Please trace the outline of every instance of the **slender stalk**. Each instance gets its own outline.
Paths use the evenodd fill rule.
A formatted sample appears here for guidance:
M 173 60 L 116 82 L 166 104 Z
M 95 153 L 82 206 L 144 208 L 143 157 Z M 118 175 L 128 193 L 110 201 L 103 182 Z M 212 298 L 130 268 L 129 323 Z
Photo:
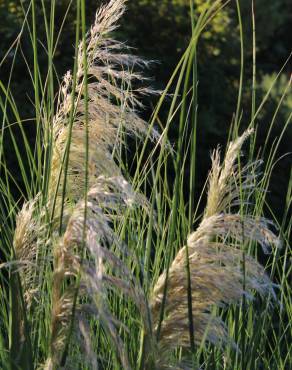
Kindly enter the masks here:
M 59 231 L 59 235 L 63 234 L 62 233 L 62 226 L 65 201 L 66 197 L 67 177 L 68 168 L 69 164 L 70 150 L 73 126 L 75 114 L 75 97 L 77 82 L 78 57 L 78 49 L 77 45 L 79 44 L 80 32 L 79 28 L 80 26 L 80 0 L 77 1 L 76 31 L 75 46 L 76 44 L 75 57 L 75 61 L 73 71 L 72 96 L 71 103 L 71 107 L 69 119 L 69 129 L 67 141 L 65 150 L 63 156 L 62 161 L 62 165 L 60 168 L 60 172 L 58 177 L 57 186 L 56 190 L 51 214 L 51 219 L 53 219 L 58 190 L 61 178 L 63 172 L 64 179 L 63 180 L 62 197 L 60 214 Z
M 32 31 L 33 53 L 33 70 L 34 92 L 35 102 L 36 124 L 36 141 L 35 152 L 38 170 L 37 175 L 37 180 L 38 184 L 41 180 L 42 170 L 42 138 L 41 115 L 40 101 L 39 78 L 39 74 L 38 51 L 37 30 L 36 11 L 36 7 L 35 0 L 32 0 Z
M 243 89 L 244 67 L 244 40 L 243 31 L 242 20 L 240 4 L 239 0 L 236 0 L 237 13 L 238 17 L 239 26 L 240 40 L 240 71 L 239 84 L 237 102 L 234 124 L 236 136 L 237 137 L 239 136 L 238 132 L 239 130 L 241 110 L 242 96 Z
M 9 321 L 10 325 L 9 342 L 9 347 L 11 370 L 20 367 L 24 370 L 33 370 L 33 353 L 31 343 L 29 323 L 28 324 L 27 316 L 19 274 L 14 267 L 10 270 L 9 291 L 9 296 L 10 316 Z M 11 259 L 15 259 L 15 255 L 14 257 Z
M 85 112 L 85 136 L 84 140 L 85 150 L 85 164 L 84 162 L 85 169 L 84 202 L 85 206 L 84 208 L 83 223 L 82 240 L 81 259 L 79 269 L 73 301 L 71 318 L 69 331 L 61 360 L 61 366 L 65 366 L 66 360 L 69 350 L 70 341 L 73 332 L 77 301 L 79 293 L 81 276 L 81 271 L 85 248 L 86 239 L 87 217 L 87 210 L 88 188 L 88 176 L 89 154 L 89 141 L 88 118 L 88 74 L 87 55 L 86 51 L 87 47 L 86 42 L 86 11 L 85 0 L 81 0 L 81 25 L 82 31 L 83 53 L 84 79 L 84 90 Z

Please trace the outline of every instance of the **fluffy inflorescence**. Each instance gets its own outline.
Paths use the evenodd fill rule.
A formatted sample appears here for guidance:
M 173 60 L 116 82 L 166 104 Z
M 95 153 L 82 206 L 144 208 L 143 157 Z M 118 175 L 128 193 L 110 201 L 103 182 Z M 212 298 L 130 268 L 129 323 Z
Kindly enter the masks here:
M 80 193 L 84 192 L 86 151 L 85 138 L 85 126 L 87 126 L 89 143 L 87 148 L 89 157 L 87 179 L 89 188 L 95 185 L 97 176 L 121 176 L 120 169 L 113 157 L 113 148 L 116 155 L 122 143 L 122 132 L 138 135 L 147 133 L 147 127 L 145 123 L 136 112 L 136 106 L 140 106 L 138 96 L 150 92 L 147 88 L 134 89 L 133 84 L 144 79 L 142 75 L 134 72 L 134 67 L 146 65 L 143 60 L 128 53 L 125 45 L 115 40 L 111 39 L 109 35 L 117 26 L 116 22 L 124 12 L 124 0 L 111 1 L 97 12 L 95 22 L 87 36 L 85 49 L 82 41 L 78 49 L 76 82 L 69 71 L 65 76 L 60 91 L 58 109 L 53 121 L 53 151 L 50 181 L 50 188 L 53 194 L 58 193 L 55 213 L 58 214 L 62 203 L 76 203 L 80 197 Z M 66 187 L 65 200 L 63 195 L 64 175 L 59 175 L 64 170 L 64 164 L 68 155 L 68 167 L 66 171 Z M 85 54 L 87 63 L 84 65 Z
M 127 256 L 128 252 L 126 247 L 122 245 L 113 231 L 112 224 L 122 216 L 122 211 L 136 204 L 146 208 L 147 202 L 143 197 L 134 193 L 131 186 L 122 175 L 116 156 L 123 141 L 122 133 L 139 136 L 147 134 L 147 124 L 136 114 L 136 106 L 140 106 L 137 95 L 151 92 L 148 88 L 135 90 L 132 84 L 145 79 L 139 74 L 134 72 L 134 67 L 146 64 L 140 58 L 124 53 L 126 46 L 108 37 L 109 33 L 117 27 L 116 23 L 124 11 L 125 0 L 111 1 L 97 13 L 95 22 L 87 36 L 85 50 L 83 41 L 78 47 L 78 65 L 75 86 L 73 76 L 68 71 L 61 86 L 58 109 L 53 121 L 54 140 L 50 182 L 50 187 L 53 191 L 48 207 L 53 208 L 55 224 L 59 224 L 61 216 L 63 234 L 54 245 L 53 305 L 52 316 L 51 355 L 46 364 L 57 366 L 60 362 L 71 329 L 69 324 L 72 317 L 74 301 L 77 295 L 87 299 L 87 305 L 76 305 L 74 310 L 75 320 L 74 331 L 80 332 L 84 340 L 86 351 L 93 362 L 92 351 L 89 345 L 89 334 L 85 320 L 80 318 L 80 313 L 88 311 L 91 317 L 98 319 L 116 347 L 124 368 L 130 368 L 126 351 L 117 331 L 118 322 L 112 314 L 107 301 L 107 289 L 129 297 L 136 305 L 146 328 L 148 326 L 146 301 L 139 282 L 133 276 L 131 271 L 123 261 L 123 256 Z M 86 149 L 85 142 L 86 129 L 88 134 L 88 145 Z M 86 185 L 89 191 L 84 197 Z M 62 166 L 67 161 L 67 169 Z M 64 192 L 65 178 L 67 187 Z M 153 130 L 152 137 L 157 135 Z M 76 281 L 79 285 L 76 291 Z
M 16 259 L 20 262 L 18 265 L 20 269 L 20 274 L 22 282 L 25 302 L 29 310 L 32 303 L 38 299 L 38 293 L 39 281 L 37 271 L 37 259 L 40 251 L 39 249 L 43 246 L 41 237 L 40 236 L 41 229 L 40 219 L 35 216 L 37 212 L 37 202 L 39 197 L 25 203 L 17 215 L 16 220 L 16 225 L 13 242 Z
M 108 291 L 114 291 L 119 295 L 124 295 L 133 301 L 141 315 L 145 328 L 150 327 L 147 318 L 147 304 L 140 283 L 133 275 L 130 269 L 123 261 L 123 256 L 128 257 L 129 252 L 125 245 L 121 243 L 113 231 L 111 225 L 114 220 L 119 219 L 126 210 L 134 204 L 139 204 L 143 207 L 144 199 L 134 193 L 129 184 L 121 177 L 106 178 L 99 177 L 95 186 L 88 193 L 87 204 L 82 199 L 76 205 L 67 225 L 64 235 L 56 246 L 54 281 L 54 295 L 53 328 L 52 343 L 53 363 L 59 363 L 69 329 L 68 320 L 71 316 L 74 291 L 75 285 L 70 286 L 62 293 L 61 285 L 65 277 L 80 277 L 80 297 L 88 296 L 87 305 L 78 307 L 77 312 L 77 318 L 80 312 L 90 312 L 90 316 L 99 320 L 117 349 L 125 369 L 130 368 L 129 361 L 122 341 L 116 328 L 119 323 L 110 311 L 108 299 Z M 86 221 L 84 224 L 84 214 L 85 206 L 87 211 Z M 82 260 L 81 255 L 86 253 L 86 259 Z M 82 321 L 83 337 L 85 325 Z M 135 261 L 134 255 L 130 258 Z
M 252 242 L 259 243 L 265 251 L 270 245 L 280 246 L 279 239 L 268 227 L 270 222 L 265 219 L 253 217 L 244 213 L 231 213 L 235 205 L 242 204 L 239 197 L 244 195 L 248 200 L 254 188 L 254 176 L 251 176 L 249 169 L 258 165 L 244 167 L 240 173 L 236 164 L 242 144 L 252 131 L 247 131 L 229 146 L 221 166 L 219 149 L 213 155 L 212 167 L 209 177 L 209 188 L 206 209 L 200 225 L 187 239 L 192 293 L 192 310 L 196 344 L 200 344 L 204 340 L 218 345 L 230 342 L 225 324 L 221 318 L 214 314 L 213 307 L 224 307 L 230 304 L 240 302 L 244 294 L 250 300 L 253 296 L 252 292 L 255 291 L 262 295 L 269 293 L 274 296 L 273 285 L 263 268 L 252 256 L 244 255 L 246 268 L 242 269 L 243 253 L 248 244 Z M 170 355 L 170 351 L 179 347 L 190 347 L 188 304 L 188 282 L 186 270 L 186 246 L 179 250 L 170 267 L 168 276 L 166 301 L 164 309 L 164 319 L 161 326 L 160 339 L 158 343 L 158 366 L 165 368 Z M 165 271 L 159 278 L 154 288 L 151 303 L 154 329 L 158 327 L 166 277 Z

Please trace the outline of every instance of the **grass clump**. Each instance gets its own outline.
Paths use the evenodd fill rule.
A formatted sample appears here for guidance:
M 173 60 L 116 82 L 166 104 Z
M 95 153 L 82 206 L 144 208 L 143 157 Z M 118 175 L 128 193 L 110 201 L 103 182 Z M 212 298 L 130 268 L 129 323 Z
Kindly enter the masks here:
M 125 9 L 126 0 L 111 0 L 97 12 L 95 22 L 86 34 L 85 1 L 77 1 L 76 26 L 76 51 L 73 71 L 64 75 L 55 104 L 54 91 L 52 22 L 47 30 L 50 47 L 48 51 L 49 69 L 45 84 L 39 77 L 35 23 L 32 28 L 31 36 L 34 47 L 34 74 L 36 140 L 34 150 L 29 146 L 24 129 L 22 132 L 29 170 L 28 175 L 16 142 L 14 147 L 25 186 L 21 203 L 15 199 L 10 189 L 13 178 L 5 164 L 5 152 L 1 150 L 1 189 L 1 246 L 5 259 L 1 266 L 1 305 L 0 362 L 5 369 L 190 369 L 243 369 L 266 368 L 284 369 L 290 364 L 289 341 L 291 315 L 287 240 L 292 224 L 286 221 L 291 201 L 291 180 L 288 187 L 285 216 L 279 235 L 273 222 L 264 217 L 265 198 L 279 141 L 271 149 L 268 163 L 261 176 L 259 170 L 263 163 L 255 158 L 256 119 L 264 103 L 256 110 L 253 96 L 251 120 L 246 130 L 241 129 L 242 70 L 236 112 L 231 126 L 229 143 L 222 162 L 220 149 L 215 150 L 212 156 L 212 165 L 206 184 L 206 209 L 200 214 L 194 203 L 195 164 L 198 92 L 197 75 L 197 43 L 202 32 L 226 3 L 215 1 L 205 7 L 192 30 L 191 40 L 158 103 L 149 125 L 137 113 L 143 95 L 152 93 L 141 72 L 135 71 L 147 65 L 141 58 L 131 55 L 125 45 L 111 37 Z M 11 108 L 20 127 L 22 122 L 8 86 L 4 91 L 2 139 L 11 126 L 6 111 Z M 125 148 L 130 136 L 138 146 L 133 156 L 136 167 L 134 175 L 127 170 Z M 172 148 L 168 140 L 169 129 L 177 119 L 179 126 L 178 147 Z M 169 103 L 168 115 L 161 134 L 156 127 L 161 107 Z M 242 148 L 249 137 L 250 143 L 249 158 L 244 166 L 241 156 Z M 184 174 L 190 157 L 191 167 L 187 198 L 185 194 Z M 258 261 L 259 245 L 269 257 L 266 268 Z M 174 167 L 174 184 L 169 181 L 167 171 L 169 167 Z M 283 134 L 291 119 L 291 114 L 283 128 Z M 188 125 L 192 125 L 190 139 L 187 134 Z M 29 9 L 34 16 L 34 0 Z M 240 22 L 240 4 L 236 2 Z M 279 325 L 272 325 L 276 316 Z

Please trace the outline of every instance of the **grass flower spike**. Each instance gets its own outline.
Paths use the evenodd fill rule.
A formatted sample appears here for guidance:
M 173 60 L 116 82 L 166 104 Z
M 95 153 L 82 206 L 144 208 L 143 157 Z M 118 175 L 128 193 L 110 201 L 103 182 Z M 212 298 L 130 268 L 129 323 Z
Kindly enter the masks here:
M 239 303 L 244 295 L 249 299 L 253 298 L 252 292 L 255 291 L 262 295 L 274 294 L 274 287 L 262 266 L 251 256 L 245 256 L 245 273 L 242 269 L 243 248 L 250 242 L 256 242 L 266 249 L 268 245 L 280 246 L 278 237 L 269 230 L 269 222 L 264 219 L 256 219 L 249 215 L 229 212 L 232 206 L 240 204 L 240 181 L 242 181 L 241 188 L 250 192 L 254 189 L 250 186 L 251 176 L 246 168 L 239 172 L 236 164 L 242 144 L 252 131 L 246 131 L 243 135 L 229 145 L 224 161 L 220 166 L 220 153 L 217 149 L 212 158 L 212 167 L 209 177 L 209 187 L 207 204 L 202 221 L 196 231 L 189 236 L 187 241 L 188 245 L 192 292 L 192 300 L 195 341 L 199 346 L 204 340 L 219 346 L 230 341 L 226 325 L 220 317 L 214 314 L 214 307 L 222 308 L 234 303 Z M 158 345 L 158 368 L 168 368 L 171 351 L 180 347 L 190 348 L 187 288 L 186 259 L 186 248 L 182 247 L 171 264 L 168 277 L 168 285 L 164 315 Z M 151 303 L 151 308 L 154 329 L 158 327 L 166 274 L 162 273 L 154 287 Z M 241 173 L 245 174 L 245 178 L 241 178 Z

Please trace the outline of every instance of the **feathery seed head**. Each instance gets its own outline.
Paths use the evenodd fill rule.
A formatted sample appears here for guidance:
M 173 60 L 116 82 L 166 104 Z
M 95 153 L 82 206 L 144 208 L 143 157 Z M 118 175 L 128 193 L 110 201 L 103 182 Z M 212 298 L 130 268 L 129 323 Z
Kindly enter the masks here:
M 239 188 L 240 174 L 237 169 L 235 163 L 243 143 L 252 131 L 248 130 L 240 137 L 229 145 L 223 164 L 220 164 L 220 157 L 218 149 L 212 157 L 212 167 L 209 178 L 209 189 L 206 209 L 201 223 L 195 232 L 190 235 L 187 240 L 192 294 L 192 310 L 195 334 L 195 343 L 200 344 L 203 339 L 217 345 L 231 342 L 224 322 L 216 314 L 213 307 L 224 307 L 230 304 L 239 302 L 244 294 L 248 300 L 253 299 L 252 290 L 262 295 L 269 293 L 274 296 L 274 286 L 265 272 L 264 268 L 252 257 L 247 255 L 245 259 L 245 276 L 242 269 L 242 251 L 245 242 L 255 242 L 260 244 L 266 253 L 270 245 L 277 247 L 281 245 L 278 238 L 269 228 L 270 222 L 263 218 L 255 218 L 251 216 L 230 213 L 230 204 L 234 204 L 239 197 Z M 159 355 L 158 363 L 161 368 L 167 363 L 171 351 L 179 347 L 189 347 L 188 279 L 186 272 L 186 247 L 182 247 L 178 252 L 169 269 L 167 284 L 167 292 L 164 313 L 164 319 L 161 326 L 160 339 L 158 343 Z M 163 298 L 166 274 L 165 271 L 159 278 L 153 290 L 151 301 L 151 308 L 154 329 L 157 330 Z M 254 184 L 254 172 L 248 171 L 254 167 L 249 165 L 243 171 L 245 179 L 241 186 L 248 192 L 254 191 L 250 184 Z

